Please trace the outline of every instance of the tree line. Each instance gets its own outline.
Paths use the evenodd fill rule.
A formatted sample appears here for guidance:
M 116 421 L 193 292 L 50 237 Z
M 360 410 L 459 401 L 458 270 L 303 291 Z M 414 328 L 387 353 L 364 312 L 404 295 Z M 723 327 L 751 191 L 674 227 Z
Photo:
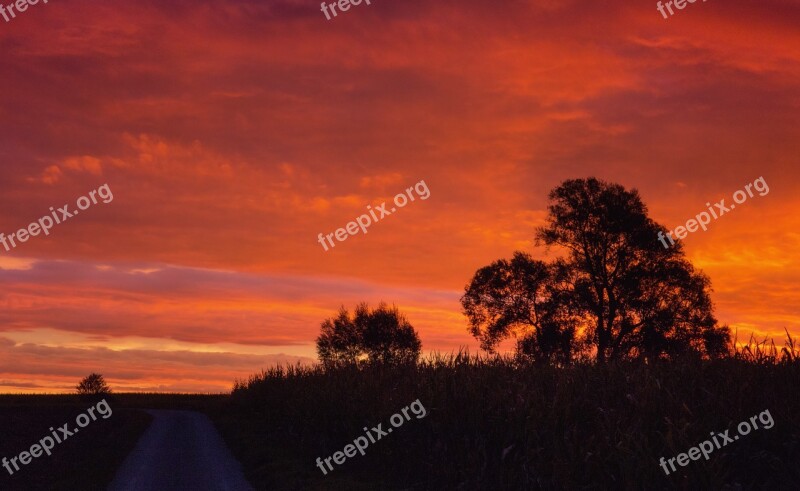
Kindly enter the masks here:
M 525 252 L 515 251 L 510 259 L 500 259 L 476 271 L 460 301 L 470 331 L 485 351 L 492 352 L 506 339 L 514 339 L 516 355 L 537 362 L 563 364 L 590 357 L 600 364 L 615 360 L 671 358 L 691 354 L 713 358 L 726 354 L 730 341 L 730 328 L 718 324 L 710 296 L 711 280 L 688 261 L 681 243 L 665 250 L 656 237 L 668 230 L 648 217 L 647 209 L 637 190 L 593 178 L 566 180 L 549 193 L 545 225 L 535 230 L 535 242 L 555 254 L 551 261 L 536 260 Z M 337 316 L 324 321 L 316 347 L 321 362 L 327 366 L 363 362 L 404 363 L 417 361 L 422 348 L 417 332 L 397 308 L 382 304 L 373 310 L 361 303 L 352 315 L 343 307 Z

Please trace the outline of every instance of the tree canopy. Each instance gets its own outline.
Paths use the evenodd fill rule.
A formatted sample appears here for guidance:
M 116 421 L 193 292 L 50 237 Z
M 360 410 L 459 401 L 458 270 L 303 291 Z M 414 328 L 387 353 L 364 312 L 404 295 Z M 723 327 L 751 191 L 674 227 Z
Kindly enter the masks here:
M 569 357 L 574 339 L 574 323 L 562 307 L 563 296 L 559 286 L 559 271 L 542 261 L 532 259 L 527 253 L 515 252 L 511 261 L 501 259 L 479 270 L 466 290 L 462 303 L 470 324 L 470 332 L 480 341 L 483 349 L 493 352 L 499 342 L 510 335 L 518 338 L 518 351 L 537 360 L 553 361 Z
M 344 364 L 354 364 L 360 361 L 376 363 L 401 363 L 416 362 L 421 352 L 421 342 L 414 328 L 395 306 L 389 307 L 383 302 L 375 309 L 370 309 L 366 303 L 360 303 L 352 316 L 345 307 L 341 308 L 337 316 L 324 320 L 321 326 L 321 332 L 316 341 L 318 356 L 325 366 L 336 366 Z
M 514 334 L 518 339 L 518 351 L 542 359 L 567 359 L 578 351 L 592 352 L 599 363 L 613 359 L 670 357 L 691 351 L 715 357 L 725 351 L 730 335 L 728 326 L 717 326 L 710 297 L 710 280 L 687 261 L 681 243 L 665 249 L 658 240 L 658 233 L 667 230 L 647 216 L 647 209 L 637 191 L 593 178 L 568 180 L 550 192 L 546 225 L 536 230 L 537 243 L 557 250 L 563 255 L 550 263 L 534 260 L 526 254 L 517 251 L 511 261 L 500 260 L 477 271 L 462 298 L 462 306 L 470 324 L 470 330 L 486 349 L 492 349 L 504 338 Z
M 76 387 L 77 394 L 84 396 L 95 395 L 102 395 L 111 393 L 111 391 L 101 374 L 91 373 L 91 374 L 82 379 Z

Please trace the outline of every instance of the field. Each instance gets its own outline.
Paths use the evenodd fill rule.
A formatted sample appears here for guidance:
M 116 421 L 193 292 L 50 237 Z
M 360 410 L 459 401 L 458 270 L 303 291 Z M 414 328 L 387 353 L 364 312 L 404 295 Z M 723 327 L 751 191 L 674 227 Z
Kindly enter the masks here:
M 99 418 L 86 426 L 81 432 L 69 437 L 51 450 L 52 455 L 42 454 L 10 475 L 6 469 L 1 468 L 0 488 L 11 490 L 47 489 L 68 490 L 102 490 L 111 481 L 118 466 L 134 446 L 139 436 L 146 428 L 150 420 L 150 416 L 141 411 L 119 408 L 109 400 L 113 413 L 108 419 Z M 92 403 L 79 400 L 76 396 L 53 395 L 49 396 L 0 396 L 0 426 L 3 436 L 0 440 L 0 458 L 13 458 L 52 433 L 49 428 L 56 429 L 65 423 L 69 423 L 69 429 L 75 428 L 75 417 L 84 412 Z
M 668 363 L 618 363 L 601 366 L 586 364 L 563 368 L 520 364 L 508 359 L 479 359 L 462 355 L 430 359 L 417 367 L 395 368 L 365 367 L 325 371 L 319 367 L 268 371 L 236 386 L 228 406 L 213 415 L 256 489 L 642 489 L 795 489 L 800 479 L 800 401 L 795 392 L 800 383 L 800 363 L 793 356 L 769 356 L 762 346 L 719 361 L 689 359 Z M 331 455 L 380 422 L 389 427 L 389 417 L 419 398 L 428 413 L 422 420 L 413 417 L 399 428 L 325 475 L 314 462 Z M 767 410 L 774 420 L 774 427 L 759 429 L 713 451 L 707 461 L 701 457 L 667 476 L 658 463 L 661 457 L 675 457 L 710 437 L 710 432 L 736 434 L 736 425 Z
M 691 358 L 670 362 L 624 362 L 602 365 L 583 363 L 567 367 L 537 366 L 506 358 L 471 357 L 465 354 L 430 358 L 415 366 L 362 366 L 328 370 L 318 367 L 273 369 L 237 383 L 231 395 L 117 394 L 107 397 L 113 416 L 90 423 L 83 432 L 56 446 L 50 456 L 42 456 L 0 482 L 3 489 L 103 490 L 151 420 L 143 408 L 188 409 L 209 413 L 256 489 L 466 489 L 795 489 L 800 479 L 800 401 L 795 392 L 800 383 L 800 364 L 791 345 L 781 356 L 776 349 L 752 346 L 728 358 L 714 361 Z M 93 403 L 74 396 L 6 396 L 0 396 L 0 456 L 11 458 L 49 434 L 48 428 L 74 422 Z M 701 458 L 666 475 L 659 461 L 675 457 L 726 429 L 736 436 L 737 425 L 767 411 L 772 423 L 710 452 L 708 460 Z M 332 456 L 379 423 L 390 429 L 389 417 L 419 400 L 418 409 L 401 425 L 323 476 L 315 460 Z

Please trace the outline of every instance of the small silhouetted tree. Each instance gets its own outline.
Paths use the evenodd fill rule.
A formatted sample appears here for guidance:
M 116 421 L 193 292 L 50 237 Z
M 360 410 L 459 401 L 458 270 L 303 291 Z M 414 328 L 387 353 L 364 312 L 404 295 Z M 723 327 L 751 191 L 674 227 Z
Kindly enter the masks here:
M 111 394 L 111 391 L 101 374 L 92 373 L 83 379 L 81 381 L 76 387 L 77 393 L 82 396 L 87 396 Z
M 389 363 L 409 363 L 416 362 L 421 351 L 421 342 L 416 332 L 403 314 L 395 307 L 390 308 L 382 302 L 376 310 L 369 311 L 365 303 L 356 310 L 355 321 L 356 326 L 362 326 L 361 333 L 363 348 L 371 362 Z
M 383 302 L 372 311 L 365 302 L 357 306 L 353 316 L 342 306 L 337 316 L 323 321 L 320 334 L 316 341 L 318 355 L 321 362 L 327 367 L 337 366 L 365 361 L 372 363 L 412 363 L 417 361 L 421 351 L 421 344 L 418 335 L 412 326 L 396 307 L 389 307 Z

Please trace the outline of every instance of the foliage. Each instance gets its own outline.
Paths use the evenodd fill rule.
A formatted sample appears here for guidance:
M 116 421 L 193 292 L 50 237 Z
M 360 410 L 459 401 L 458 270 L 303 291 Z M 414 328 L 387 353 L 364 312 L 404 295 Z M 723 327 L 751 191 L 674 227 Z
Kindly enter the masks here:
M 111 390 L 101 374 L 92 373 L 80 381 L 76 388 L 78 394 L 83 396 L 111 394 Z
M 575 334 L 574 321 L 562 307 L 564 303 L 558 270 L 541 261 L 534 260 L 527 254 L 517 251 L 511 261 L 501 259 L 479 270 L 474 277 L 461 301 L 470 325 L 470 332 L 481 341 L 481 347 L 491 353 L 503 338 L 511 335 L 518 338 L 517 352 L 534 360 L 559 361 L 564 362 L 570 359 Z
M 372 311 L 365 302 L 357 306 L 353 316 L 343 306 L 336 317 L 326 319 L 321 326 L 321 332 L 316 341 L 318 355 L 322 363 L 327 367 L 332 367 L 353 364 L 363 360 L 373 363 L 403 364 L 416 362 L 421 351 L 421 342 L 414 328 L 396 307 L 388 307 L 384 302 Z
M 522 335 L 517 344 L 518 353 L 531 355 L 534 359 L 565 362 L 593 353 L 598 363 L 612 360 L 673 358 L 690 353 L 707 357 L 721 357 L 731 337 L 728 327 L 718 325 L 713 313 L 710 280 L 687 261 L 681 243 L 665 249 L 657 237 L 667 231 L 647 216 L 647 209 L 637 191 L 593 178 L 566 181 L 549 193 L 547 224 L 536 231 L 537 243 L 558 249 L 562 256 L 548 264 L 517 251 L 511 261 L 500 260 L 478 271 L 466 288 L 462 306 L 473 333 L 489 351 L 508 335 Z
M 590 178 L 565 181 L 551 192 L 547 225 L 537 230 L 537 239 L 548 246 L 560 246 L 568 252 L 563 265 L 570 270 L 572 299 L 583 315 L 589 339 L 596 349 L 598 362 L 616 358 L 641 357 L 652 359 L 664 356 L 669 357 L 692 351 L 716 356 L 721 341 L 727 341 L 727 328 L 718 328 L 710 298 L 710 281 L 704 274 L 695 271 L 686 258 L 681 243 L 666 248 L 657 240 L 658 234 L 667 231 L 647 216 L 647 209 L 636 190 L 629 191 L 619 185 Z

